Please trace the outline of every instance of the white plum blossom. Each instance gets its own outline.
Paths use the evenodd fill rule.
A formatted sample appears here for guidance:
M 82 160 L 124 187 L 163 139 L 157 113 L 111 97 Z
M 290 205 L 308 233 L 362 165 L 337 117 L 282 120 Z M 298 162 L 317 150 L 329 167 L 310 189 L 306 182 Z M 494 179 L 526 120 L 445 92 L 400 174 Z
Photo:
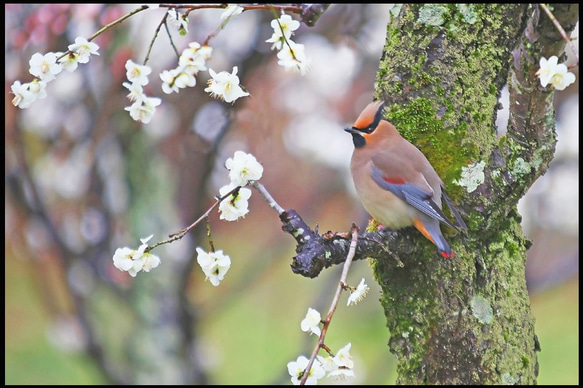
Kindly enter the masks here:
M 312 308 L 309 308 L 305 317 L 301 322 L 300 326 L 302 331 L 319 336 L 321 334 L 321 330 L 319 326 L 321 322 L 321 317 L 320 313 L 316 310 Z
M 50 52 L 46 54 L 34 53 L 29 61 L 29 72 L 37 78 L 29 83 L 22 84 L 17 80 L 11 87 L 12 92 L 15 96 L 12 100 L 13 105 L 24 109 L 29 107 L 37 99 L 46 98 L 46 83 L 54 80 L 59 73 L 64 69 L 71 72 L 77 69 L 79 63 L 87 63 L 91 54 L 99 55 L 97 51 L 99 46 L 81 37 L 77 37 L 74 44 L 68 45 L 69 53 L 54 52 Z
M 225 163 L 225 167 L 229 170 L 229 179 L 233 185 L 243 186 L 247 185 L 250 181 L 256 181 L 260 179 L 263 173 L 263 167 L 252 154 L 249 154 L 242 151 L 236 151 L 233 158 L 228 158 Z
M 345 367 L 341 367 L 336 363 L 335 359 L 331 356 L 323 357 L 319 355 L 317 357 L 321 364 L 324 370 L 328 373 L 327 376 L 336 380 L 343 380 L 347 377 L 354 377 L 354 371 L 351 369 Z
M 35 100 L 34 96 L 28 89 L 28 84 L 21 84 L 21 82 L 17 80 L 11 86 L 11 91 L 14 97 L 11 101 L 13 105 L 21 108 L 22 109 L 28 108 Z
M 300 25 L 299 21 L 292 19 L 291 15 L 283 14 L 279 19 L 275 19 L 271 21 L 271 26 L 274 31 L 271 37 L 265 42 L 273 43 L 271 49 L 281 50 L 285 43 L 285 39 L 289 41 L 294 31 L 298 29 Z
M 541 85 L 545 88 L 550 82 L 556 90 L 564 90 L 566 87 L 575 82 L 575 76 L 573 73 L 569 72 L 567 67 L 564 63 L 558 64 L 558 56 L 551 56 L 548 60 L 542 56 L 539 62 L 540 69 L 535 73 L 539 78 Z
M 29 62 L 30 67 L 29 72 L 33 75 L 37 77 L 41 80 L 47 82 L 54 80 L 56 75 L 62 71 L 62 67 L 57 63 L 57 56 L 54 52 L 50 52 L 44 55 L 37 53 L 33 54 Z
M 163 82 L 162 87 L 163 91 L 168 94 L 174 92 L 178 93 L 180 88 L 184 88 L 188 86 L 196 86 L 196 79 L 193 74 L 189 74 L 182 71 L 180 67 L 173 69 L 169 70 L 165 70 L 159 75 Z
M 305 54 L 304 45 L 295 42 L 290 38 L 300 25 L 299 21 L 295 20 L 289 15 L 284 14 L 278 19 L 272 20 L 271 25 L 274 31 L 270 39 L 265 41 L 272 44 L 271 50 L 275 49 L 279 50 L 277 56 L 278 60 L 278 64 L 288 70 L 297 70 L 302 76 L 309 70 L 309 62 Z
M 56 53 L 58 58 L 59 56 L 58 62 L 61 66 L 61 67 L 69 72 L 71 72 L 75 71 L 78 67 L 79 60 L 79 56 L 78 54 L 74 52 L 62 53 L 58 52 L 60 53 Z
M 160 258 L 148 252 L 141 256 L 142 265 L 142 270 L 146 272 L 148 272 L 153 268 L 157 267 L 160 263 Z
M 248 207 L 248 201 L 252 193 L 250 189 L 241 187 L 237 190 L 235 195 L 231 194 L 220 202 L 219 206 L 220 218 L 227 221 L 234 221 L 244 216 L 249 212 Z M 236 185 L 229 184 L 229 185 L 224 186 L 219 189 L 220 195 L 222 197 L 234 189 Z
M 160 263 L 160 258 L 144 250 L 148 247 L 147 243 L 154 235 L 150 235 L 149 237 L 140 239 L 142 243 L 136 250 L 126 247 L 116 249 L 113 258 L 114 266 L 122 271 L 127 271 L 134 278 L 138 272 L 142 270 L 148 272 L 153 268 L 157 267 Z
M 27 84 L 28 86 L 28 91 L 34 95 L 36 99 L 42 99 L 46 97 L 47 96 L 46 89 L 46 82 L 35 79 L 31 82 Z
M 206 61 L 211 58 L 212 50 L 211 46 L 202 46 L 197 42 L 191 42 L 188 47 L 183 50 L 179 58 L 179 62 L 176 68 L 169 70 L 165 70 L 159 75 L 163 82 L 162 89 L 166 94 L 170 94 L 174 92 L 178 93 L 180 89 L 188 87 L 194 87 L 197 82 L 196 77 L 200 71 L 207 70 Z
M 23 109 L 30 107 L 32 103 L 39 99 L 45 98 L 47 96 L 46 89 L 46 82 L 36 79 L 29 83 L 21 84 L 20 81 L 15 81 L 11 87 L 11 91 L 14 95 L 14 97 L 11 101 L 13 105 Z
M 130 115 L 135 121 L 139 121 L 145 124 L 150 122 L 156 109 L 156 106 L 160 105 L 162 99 L 154 97 L 146 97 L 139 101 L 135 101 L 131 106 L 123 108 L 128 111 L 129 111 Z
M 99 47 L 96 43 L 90 42 L 86 39 L 82 37 L 78 37 L 75 39 L 75 43 L 68 46 L 69 51 L 76 53 L 78 57 L 77 61 L 80 63 L 87 63 L 91 54 L 95 55 L 99 55 L 98 51 Z
M 192 87 L 196 85 L 196 81 L 195 74 L 196 73 L 183 71 L 179 73 L 175 79 L 175 84 L 180 88 Z
M 147 97 L 144 93 L 142 85 L 138 83 L 133 83 L 125 82 L 121 84 L 128 89 L 130 93 L 126 96 L 131 102 L 140 101 L 140 102 L 145 98 Z
M 125 110 L 129 111 L 131 118 L 146 124 L 150 122 L 156 110 L 156 106 L 160 105 L 162 100 L 160 98 L 152 97 L 148 97 L 142 88 L 149 83 L 148 76 L 152 71 L 151 67 L 144 65 L 139 65 L 128 59 L 125 64 L 126 72 L 126 76 L 130 82 L 124 82 L 122 85 L 127 88 L 130 92 L 127 96 L 129 100 L 134 103 L 132 105 L 124 108 Z
M 128 59 L 125 64 L 126 72 L 126 76 L 128 80 L 132 83 L 137 84 L 144 86 L 149 83 L 148 76 L 152 71 L 150 67 L 146 65 L 140 65 L 135 63 L 130 59 Z
M 565 64 L 560 64 L 557 69 L 551 80 L 551 84 L 552 84 L 555 90 L 564 90 L 568 86 L 574 83 L 576 79 L 575 74 L 571 72 L 569 72 Z
M 178 70 L 175 77 L 174 84 L 179 88 L 194 87 L 197 81 L 196 76 L 200 70 L 199 64 L 195 63 L 188 63 L 181 64 L 174 70 Z
M 355 375 L 353 370 L 352 369 L 344 368 L 339 368 L 335 370 L 328 373 L 328 377 L 332 378 L 336 380 L 344 380 L 348 377 L 354 377 Z
M 131 248 L 127 247 L 117 248 L 113 256 L 114 266 L 123 271 L 127 271 L 132 268 L 133 264 L 133 259 L 137 252 L 137 251 Z
M 298 357 L 296 361 L 292 361 L 287 364 L 288 372 L 290 374 L 292 383 L 295 385 L 299 385 L 303 377 L 303 374 L 309 363 L 309 359 L 302 355 Z M 308 377 L 306 380 L 306 385 L 313 385 L 317 384 L 317 381 L 325 376 L 326 372 L 321 366 L 319 361 L 315 360 L 309 372 L 308 370 Z
M 229 4 L 222 13 L 219 20 L 223 21 L 227 20 L 242 13 L 244 10 L 244 8 L 239 6 L 235 4 Z
M 329 355 L 325 357 L 318 355 L 317 354 L 317 359 L 319 360 L 322 367 L 327 373 L 334 371 L 338 369 L 338 367 L 334 361 L 332 356 Z
M 171 9 L 167 11 L 168 17 L 169 22 L 179 30 L 180 35 L 186 35 L 188 32 L 188 20 L 186 16 L 186 15 L 181 14 L 174 9 Z
M 355 304 L 359 302 L 365 297 L 368 292 L 370 288 L 365 283 L 365 279 L 363 278 L 357 287 L 351 293 L 348 298 L 347 305 L 348 306 Z
M 203 61 L 209 60 L 212 54 L 212 47 L 207 45 L 201 47 L 200 43 L 194 41 L 189 43 L 188 47 L 183 50 L 181 54 L 181 57 L 189 58 L 193 60 L 199 58 Z M 206 69 L 200 69 L 205 71 Z
M 231 260 L 229 256 L 224 254 L 222 250 L 218 250 L 213 252 L 206 252 L 201 248 L 197 246 L 196 250 L 198 254 L 197 257 L 197 261 L 207 278 L 213 286 L 218 286 L 231 266 Z
M 332 357 L 335 363 L 338 367 L 352 369 L 354 365 L 352 358 L 352 357 L 349 352 L 351 347 L 351 343 L 349 343 L 337 352 L 336 356 Z
M 555 72 L 555 70 L 558 64 L 558 56 L 553 56 L 548 59 L 542 57 L 540 58 L 539 65 L 540 67 L 536 74 L 539 78 L 541 84 L 544 88 L 549 84 Z
M 278 52 L 277 56 L 278 60 L 278 64 L 282 66 L 287 70 L 293 70 L 297 71 L 303 76 L 309 69 L 309 62 L 305 54 L 305 49 L 303 44 L 299 44 L 292 41 L 288 41 L 289 45 L 284 45 L 282 49 Z
M 210 59 L 212 52 L 212 47 L 208 46 L 202 46 L 197 42 L 191 42 L 188 47 L 183 50 L 179 58 L 179 67 L 185 72 L 195 76 L 197 75 L 199 71 L 203 71 L 207 70 L 206 61 Z
M 225 102 L 230 103 L 235 101 L 241 97 L 249 96 L 248 92 L 244 91 L 240 85 L 240 81 L 237 75 L 238 68 L 236 65 L 233 69 L 232 73 L 230 73 L 223 71 L 217 74 L 213 69 L 209 68 L 209 72 L 212 78 L 208 82 L 208 87 L 203 90 L 208 93 L 213 97 L 223 99 Z
M 179 70 L 177 69 L 173 69 L 171 70 L 165 70 L 160 73 L 160 77 L 163 82 L 162 85 L 162 89 L 166 94 L 170 94 L 173 92 L 179 93 L 179 88 L 177 84 L 175 84 L 175 80 Z

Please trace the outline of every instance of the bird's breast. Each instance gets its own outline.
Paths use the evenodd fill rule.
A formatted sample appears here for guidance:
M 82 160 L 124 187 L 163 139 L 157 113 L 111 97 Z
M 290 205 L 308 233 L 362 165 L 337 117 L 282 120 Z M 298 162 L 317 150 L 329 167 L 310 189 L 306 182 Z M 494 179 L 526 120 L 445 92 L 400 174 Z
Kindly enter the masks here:
M 391 192 L 380 187 L 375 183 L 371 176 L 372 168 L 372 164 L 368 163 L 360 166 L 351 164 L 351 170 L 357 194 L 367 212 L 384 226 L 394 230 L 413 225 L 413 221 L 415 214 L 415 210 L 404 201 Z

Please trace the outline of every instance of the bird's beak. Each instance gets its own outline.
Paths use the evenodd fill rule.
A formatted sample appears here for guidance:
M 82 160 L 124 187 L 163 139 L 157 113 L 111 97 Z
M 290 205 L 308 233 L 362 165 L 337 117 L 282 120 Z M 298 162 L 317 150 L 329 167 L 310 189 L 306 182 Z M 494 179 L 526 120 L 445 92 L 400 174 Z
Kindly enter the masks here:
M 350 128 L 345 128 L 344 130 L 349 133 L 354 134 L 361 134 L 361 131 L 358 129 L 354 127 L 348 127 Z

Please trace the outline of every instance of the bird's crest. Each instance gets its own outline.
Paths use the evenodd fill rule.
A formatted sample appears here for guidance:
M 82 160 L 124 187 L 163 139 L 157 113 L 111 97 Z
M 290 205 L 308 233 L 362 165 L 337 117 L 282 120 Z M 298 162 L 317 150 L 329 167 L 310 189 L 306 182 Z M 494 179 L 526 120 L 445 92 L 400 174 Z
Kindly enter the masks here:
M 372 133 L 376 129 L 380 122 L 383 118 L 383 112 L 385 105 L 384 101 L 376 101 L 369 104 L 362 112 L 353 125 L 353 129 L 355 129 L 368 134 Z

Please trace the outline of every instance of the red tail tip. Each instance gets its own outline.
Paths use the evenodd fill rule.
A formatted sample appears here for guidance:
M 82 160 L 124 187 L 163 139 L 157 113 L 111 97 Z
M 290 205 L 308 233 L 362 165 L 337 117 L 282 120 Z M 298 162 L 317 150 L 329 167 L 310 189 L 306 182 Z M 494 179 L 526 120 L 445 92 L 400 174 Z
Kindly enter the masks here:
M 442 256 L 445 258 L 453 258 L 455 256 L 453 252 L 449 254 L 445 252 L 441 252 Z

